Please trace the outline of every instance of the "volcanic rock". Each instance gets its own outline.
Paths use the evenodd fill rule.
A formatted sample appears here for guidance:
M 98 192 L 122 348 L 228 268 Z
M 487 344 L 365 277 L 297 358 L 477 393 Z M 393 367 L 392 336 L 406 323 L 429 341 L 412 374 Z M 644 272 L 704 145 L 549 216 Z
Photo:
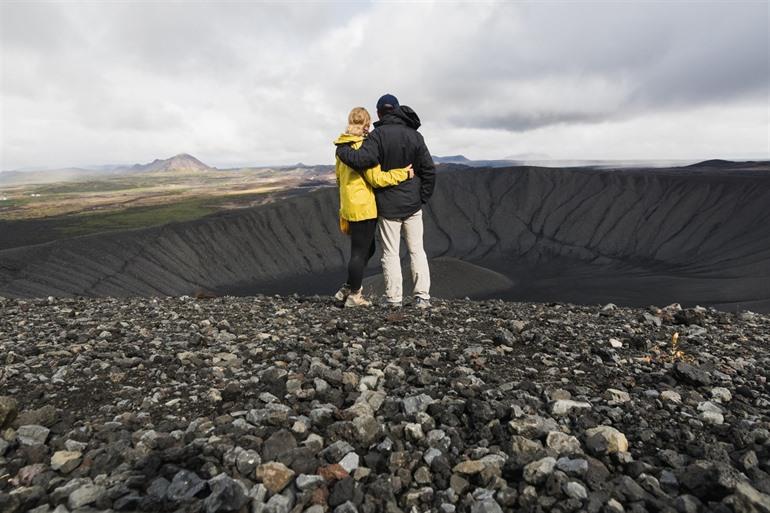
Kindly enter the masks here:
M 11 425 L 11 424 L 18 414 L 18 406 L 17 402 L 13 397 L 5 396 L 0 396 L 0 429 L 3 429 Z
M 286 467 L 283 463 L 271 462 L 258 466 L 256 470 L 256 478 L 264 484 L 268 491 L 272 493 L 279 493 L 289 484 L 295 475 L 294 471 Z
M 243 506 L 248 502 L 243 486 L 235 481 L 225 474 L 219 474 L 207 482 L 212 493 L 204 500 L 204 505 L 206 509 L 207 513 L 226 512 L 240 511 Z
M 590 451 L 596 454 L 602 454 L 624 452 L 628 451 L 628 442 L 624 434 L 614 428 L 607 426 L 601 426 L 586 430 L 586 445 Z

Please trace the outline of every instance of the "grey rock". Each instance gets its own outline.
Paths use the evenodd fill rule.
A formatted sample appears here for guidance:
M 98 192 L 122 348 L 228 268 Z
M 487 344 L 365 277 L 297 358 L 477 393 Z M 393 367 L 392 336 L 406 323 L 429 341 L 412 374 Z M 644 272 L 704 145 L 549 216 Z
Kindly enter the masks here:
M 711 391 L 711 395 L 713 399 L 719 402 L 724 404 L 730 402 L 732 399 L 732 394 L 729 389 L 722 387 L 714 387 Z
M 622 390 L 609 388 L 606 392 L 606 396 L 610 404 L 621 404 L 626 403 L 632 401 L 629 393 Z
M 712 383 L 712 379 L 710 373 L 700 368 L 679 360 L 674 367 L 674 373 L 677 378 L 684 382 L 697 386 L 707 386 Z
M 734 495 L 735 499 L 735 513 L 770 513 L 770 495 L 758 491 L 748 483 L 741 482 L 737 484 Z
M 293 501 L 292 498 L 281 494 L 276 494 L 271 497 L 264 506 L 263 513 L 289 513 L 293 505 Z
M 551 412 L 555 415 L 561 415 L 559 416 L 567 415 L 575 411 L 586 410 L 590 410 L 592 407 L 590 403 L 582 401 L 576 401 L 565 399 L 561 399 L 554 402 L 551 407 Z
M 563 488 L 565 494 L 569 497 L 579 500 L 584 500 L 588 498 L 588 493 L 586 488 L 581 484 L 574 481 L 570 481 L 565 484 Z
M 23 425 L 17 431 L 17 438 L 20 444 L 30 446 L 46 444 L 50 431 L 48 428 L 38 425 Z
M 18 414 L 18 404 L 15 398 L 8 396 L 0 396 L 0 430 L 10 426 Z
M 317 488 L 318 487 L 325 482 L 324 478 L 319 475 L 313 475 L 301 474 L 296 478 L 295 483 L 297 487 L 300 491 L 305 491 Z
M 358 513 L 358 510 L 354 504 L 350 501 L 347 501 L 339 505 L 334 508 L 334 513 Z
M 664 390 L 660 395 L 661 400 L 674 403 L 675 404 L 680 404 L 682 400 L 681 396 L 678 392 L 671 390 Z
M 545 481 L 549 475 L 553 473 L 556 463 L 556 459 L 552 457 L 546 457 L 528 464 L 524 468 L 523 477 L 526 482 L 532 484 L 539 484 Z
M 153 497 L 160 499 L 164 498 L 166 495 L 169 487 L 171 483 L 166 479 L 162 477 L 153 480 L 147 490 L 147 495 Z
M 280 456 L 288 452 L 297 447 L 297 443 L 295 437 L 288 431 L 283 429 L 277 431 L 270 436 L 264 443 L 262 451 L 262 456 L 265 461 L 274 461 L 278 460 Z
M 429 448 L 423 455 L 423 460 L 429 465 L 431 465 L 432 461 L 437 457 L 442 455 L 441 451 L 435 448 Z
M 492 498 L 488 498 L 480 501 L 474 501 L 471 506 L 471 513 L 502 513 L 502 509 L 498 503 Z
M 205 488 L 206 484 L 197 474 L 186 470 L 179 470 L 174 476 L 166 492 L 166 496 L 172 501 L 179 502 L 191 499 Z
M 225 474 L 219 474 L 207 482 L 212 493 L 204 500 L 204 506 L 207 513 L 228 512 L 239 511 L 248 501 L 244 487 Z
M 674 502 L 674 506 L 679 513 L 700 513 L 702 510 L 702 503 L 698 498 L 691 495 L 686 494 L 680 496 L 676 498 Z
M 546 440 L 546 446 L 556 451 L 559 456 L 582 453 L 581 445 L 579 441 L 576 437 L 556 431 L 548 433 Z
M 336 482 L 332 487 L 328 500 L 329 505 L 333 507 L 339 506 L 345 502 L 353 500 L 356 489 L 356 482 L 352 477 L 348 477 Z
M 588 461 L 584 459 L 572 459 L 565 457 L 557 459 L 556 468 L 566 473 L 567 475 L 579 477 L 583 476 L 588 470 L 589 466 Z
M 106 493 L 106 489 L 102 486 L 91 484 L 86 484 L 73 491 L 69 496 L 67 503 L 69 509 L 76 509 L 95 503 Z
M 333 443 L 319 453 L 320 456 L 324 458 L 330 463 L 338 463 L 347 453 L 355 452 L 355 448 L 347 442 L 343 440 L 340 440 Z
M 246 450 L 238 454 L 236 461 L 236 469 L 243 475 L 249 475 L 253 473 L 257 466 L 261 465 L 261 458 L 257 452 L 253 450 Z
M 376 441 L 381 431 L 381 426 L 374 416 L 370 415 L 363 416 L 357 417 L 352 421 L 355 430 L 356 438 L 363 446 L 368 446 Z
M 624 434 L 616 429 L 609 426 L 601 426 L 586 430 L 586 446 L 593 454 L 602 454 L 624 452 L 628 451 L 628 442 Z
M 435 402 L 434 399 L 426 394 L 419 394 L 419 395 L 408 397 L 402 400 L 402 407 L 406 416 L 413 416 L 421 412 L 425 412 L 429 406 Z
M 521 418 L 510 420 L 509 425 L 514 434 L 523 436 L 530 439 L 537 438 L 543 438 L 550 432 L 559 430 L 558 423 L 553 419 L 536 415 L 528 415 Z
M 346 455 L 338 462 L 348 473 L 352 474 L 354 470 L 359 467 L 360 459 L 358 455 L 354 452 L 351 452 Z
M 66 482 L 57 487 L 51 492 L 50 497 L 53 503 L 58 504 L 66 501 L 70 494 L 77 489 L 93 482 L 88 478 L 77 478 Z

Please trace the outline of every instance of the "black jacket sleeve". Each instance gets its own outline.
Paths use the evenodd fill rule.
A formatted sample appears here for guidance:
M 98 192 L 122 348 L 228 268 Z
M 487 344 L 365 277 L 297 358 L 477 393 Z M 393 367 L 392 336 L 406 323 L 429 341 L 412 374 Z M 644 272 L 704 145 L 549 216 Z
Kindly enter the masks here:
M 435 187 L 435 166 L 430 153 L 421 137 L 421 147 L 418 151 L 417 163 L 415 163 L 415 173 L 421 178 L 421 185 L 420 194 L 422 203 L 426 203 L 432 195 Z
M 348 166 L 359 171 L 365 170 L 375 166 L 379 163 L 379 138 L 374 131 L 364 142 L 358 150 L 353 149 L 350 145 L 338 145 L 336 152 L 337 157 Z

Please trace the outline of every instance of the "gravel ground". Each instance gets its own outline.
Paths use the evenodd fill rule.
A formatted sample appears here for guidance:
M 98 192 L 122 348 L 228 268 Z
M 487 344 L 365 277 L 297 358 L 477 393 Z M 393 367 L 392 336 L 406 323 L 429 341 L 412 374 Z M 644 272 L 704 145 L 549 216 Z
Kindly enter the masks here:
M 671 306 L 645 309 L 501 302 L 435 301 L 432 310 L 341 309 L 328 298 L 270 297 L 198 299 L 183 297 L 163 299 L 55 299 L 27 301 L 0 299 L 0 512 L 178 511 L 294 513 L 415 512 L 587 511 L 592 512 L 770 512 L 770 316 Z

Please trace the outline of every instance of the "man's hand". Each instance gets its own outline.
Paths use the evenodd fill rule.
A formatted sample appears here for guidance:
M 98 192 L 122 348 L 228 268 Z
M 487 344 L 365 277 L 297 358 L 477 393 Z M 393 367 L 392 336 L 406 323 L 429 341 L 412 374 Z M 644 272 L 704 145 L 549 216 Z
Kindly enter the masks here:
M 412 179 L 414 176 L 414 172 L 412 164 L 409 164 L 406 168 L 408 171 L 408 179 Z

